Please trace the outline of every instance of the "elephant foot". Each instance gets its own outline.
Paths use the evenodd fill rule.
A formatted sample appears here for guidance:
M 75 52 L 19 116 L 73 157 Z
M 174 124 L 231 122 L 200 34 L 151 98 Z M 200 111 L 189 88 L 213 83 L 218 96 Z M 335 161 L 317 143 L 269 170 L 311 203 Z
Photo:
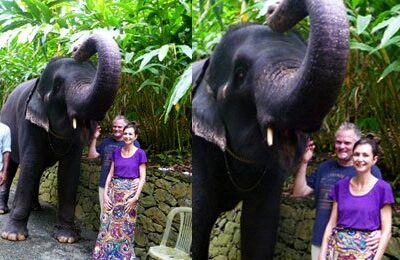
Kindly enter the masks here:
M 54 233 L 53 235 L 55 239 L 57 239 L 58 242 L 63 243 L 70 243 L 68 244 L 74 243 L 78 241 L 80 236 L 79 234 L 79 230 L 73 226 L 61 225 L 57 224 L 54 228 Z
M 28 231 L 26 225 L 22 224 L 13 223 L 11 220 L 5 227 L 3 230 L 2 234 L 1 232 L 1 237 L 6 240 L 15 241 L 22 241 L 27 239 L 28 235 Z
M 9 209 L 7 205 L 7 200 L 9 199 L 4 199 L 2 195 L 0 201 L 0 214 L 5 214 L 9 212 Z
M 5 214 L 7 214 L 9 211 L 9 209 L 7 205 L 0 205 L 0 215 Z

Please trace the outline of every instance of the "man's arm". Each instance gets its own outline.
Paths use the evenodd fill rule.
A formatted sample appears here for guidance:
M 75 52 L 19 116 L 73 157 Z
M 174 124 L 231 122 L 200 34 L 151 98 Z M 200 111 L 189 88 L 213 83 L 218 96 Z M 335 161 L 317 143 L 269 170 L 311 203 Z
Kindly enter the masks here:
M 97 142 L 97 138 L 99 137 L 101 133 L 101 129 L 99 125 L 98 125 L 94 133 L 93 138 L 89 146 L 88 153 L 88 157 L 89 159 L 93 159 L 96 158 L 100 156 L 100 153 L 97 152 L 96 146 Z
M 309 140 L 298 169 L 294 182 L 292 194 L 295 197 L 304 197 L 310 195 L 313 191 L 313 189 L 307 185 L 306 176 L 307 168 L 309 160 L 312 158 L 313 152 L 315 148 L 315 146 L 312 140 Z
M 8 177 L 8 171 L 10 156 L 10 152 L 4 152 L 2 156 L 3 156 L 3 167 L 2 174 L 0 176 L 0 186 L 4 184 L 6 181 Z
M 10 159 L 11 143 L 11 133 L 10 129 L 6 124 L 5 130 L 1 140 L 0 139 L 1 144 L 0 149 L 1 155 L 3 158 L 3 169 L 0 169 L 1 174 L 0 177 L 0 185 L 3 185 L 6 181 L 8 177 L 9 163 Z

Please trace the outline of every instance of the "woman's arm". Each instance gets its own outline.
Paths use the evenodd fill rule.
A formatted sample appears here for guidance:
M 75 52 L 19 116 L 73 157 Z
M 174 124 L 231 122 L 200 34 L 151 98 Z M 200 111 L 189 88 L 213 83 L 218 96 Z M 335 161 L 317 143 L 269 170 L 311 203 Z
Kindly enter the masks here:
M 129 212 L 133 210 L 138 200 L 144 185 L 146 181 L 146 164 L 144 163 L 139 166 L 139 172 L 140 176 L 139 177 L 139 181 L 136 193 L 135 194 L 132 198 L 128 200 L 125 208 L 126 212 Z
M 385 251 L 391 237 L 392 219 L 392 208 L 390 204 L 385 204 L 382 208 L 380 212 L 381 220 L 381 237 L 380 239 L 378 248 L 375 255 L 374 260 L 376 260 L 381 259 Z
M 325 260 L 328 246 L 328 242 L 331 236 L 333 228 L 336 227 L 337 223 L 337 203 L 338 202 L 334 201 L 332 207 L 332 209 L 329 221 L 325 229 L 325 230 L 322 242 L 321 249 L 319 257 L 320 260 Z
M 104 194 L 104 205 L 106 209 L 110 210 L 112 207 L 112 202 L 108 195 L 108 192 L 110 188 L 110 184 L 114 174 L 114 162 L 112 161 L 110 166 L 110 170 L 106 180 Z

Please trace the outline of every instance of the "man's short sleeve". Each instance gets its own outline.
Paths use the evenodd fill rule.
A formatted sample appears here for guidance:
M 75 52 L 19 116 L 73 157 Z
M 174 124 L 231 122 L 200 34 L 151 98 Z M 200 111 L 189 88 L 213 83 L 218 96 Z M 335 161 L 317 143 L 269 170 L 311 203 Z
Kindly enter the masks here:
M 306 176 L 306 182 L 308 186 L 315 190 L 315 187 L 317 172 L 315 171 L 310 174 L 311 175 Z
M 11 150 L 11 134 L 10 130 L 8 126 L 4 125 L 3 131 L 2 132 L 0 148 L 2 154 L 6 152 L 10 152 Z
M 372 176 L 373 174 L 376 178 L 381 179 L 382 179 L 382 175 L 380 169 L 375 165 L 373 165 L 371 170 Z

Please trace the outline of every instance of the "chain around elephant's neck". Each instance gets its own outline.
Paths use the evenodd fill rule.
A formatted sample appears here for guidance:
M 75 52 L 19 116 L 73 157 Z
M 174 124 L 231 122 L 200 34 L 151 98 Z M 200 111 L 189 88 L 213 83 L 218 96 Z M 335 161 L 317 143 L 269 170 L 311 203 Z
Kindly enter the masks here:
M 49 144 L 52 150 L 56 155 L 60 156 L 64 156 L 69 153 L 73 145 L 72 139 L 69 143 L 69 145 L 67 149 L 65 149 L 65 151 L 61 153 L 57 152 L 52 141 L 52 139 L 51 135 L 55 137 L 56 139 L 60 139 L 60 140 L 64 141 L 67 139 L 63 137 L 58 138 L 60 137 L 57 135 L 53 135 L 54 132 L 53 131 L 49 131 L 48 134 L 48 138 Z
M 226 146 L 225 149 L 232 157 L 241 162 L 249 164 L 255 164 L 256 162 L 257 161 L 250 160 L 242 157 L 236 154 L 231 150 L 230 150 L 228 146 Z
M 225 164 L 229 178 L 232 183 L 234 187 L 240 191 L 244 192 L 248 192 L 254 190 L 260 183 L 264 177 L 267 171 L 267 167 L 265 167 L 263 172 L 260 178 L 251 186 L 247 188 L 242 187 L 234 180 L 231 172 L 230 169 L 226 153 L 224 153 L 224 158 Z M 237 158 L 233 156 L 235 159 Z M 228 149 L 225 150 L 229 151 Z M 248 163 L 251 164 L 253 163 Z M 240 159 L 239 161 L 241 161 Z

